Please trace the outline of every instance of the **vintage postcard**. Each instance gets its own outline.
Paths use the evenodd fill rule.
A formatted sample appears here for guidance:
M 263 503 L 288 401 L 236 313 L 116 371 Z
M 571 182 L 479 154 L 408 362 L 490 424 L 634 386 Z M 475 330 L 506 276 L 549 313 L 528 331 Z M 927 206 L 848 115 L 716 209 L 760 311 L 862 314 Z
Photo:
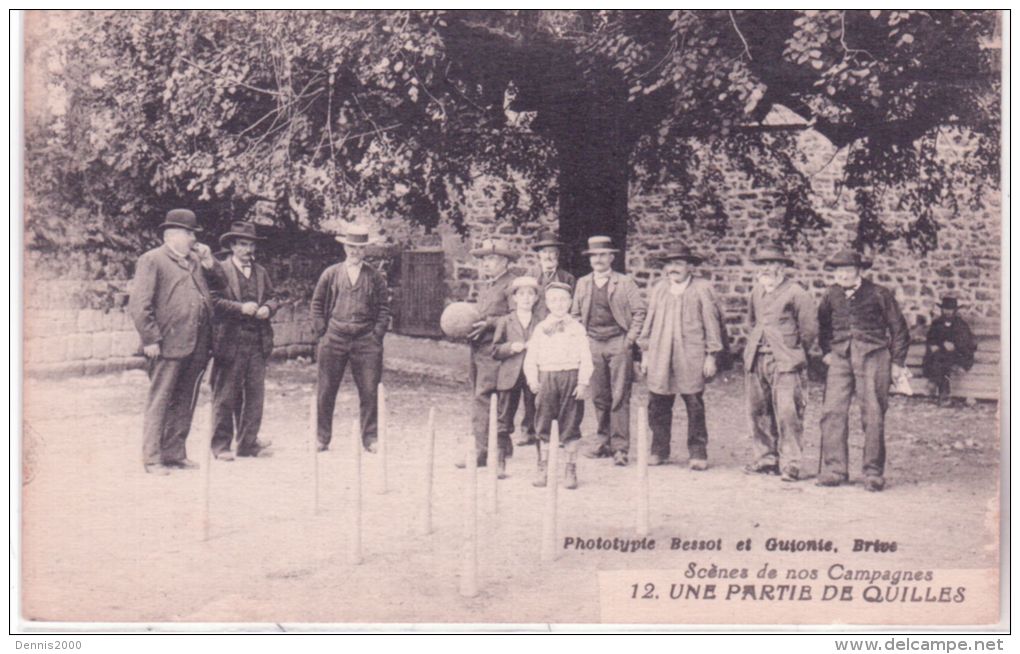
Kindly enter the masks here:
M 1008 65 L 1008 14 L 982 10 L 366 10 L 24 11 L 23 362 L 16 632 L 407 629 L 550 630 L 761 630 L 945 629 L 972 633 L 1009 629 L 1002 544 L 1008 353 L 1003 286 L 1003 67 Z

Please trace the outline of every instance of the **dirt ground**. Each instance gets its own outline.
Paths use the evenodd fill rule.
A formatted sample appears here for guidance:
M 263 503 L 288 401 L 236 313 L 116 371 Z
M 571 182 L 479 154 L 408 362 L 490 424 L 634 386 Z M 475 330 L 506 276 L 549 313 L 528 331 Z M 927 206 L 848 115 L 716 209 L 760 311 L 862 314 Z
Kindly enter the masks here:
M 211 463 L 211 539 L 202 542 L 204 469 L 159 477 L 144 474 L 140 461 L 142 411 L 148 384 L 143 372 L 64 380 L 25 381 L 26 467 L 31 479 L 23 487 L 23 617 L 41 621 L 314 623 L 387 622 L 598 623 L 598 570 L 676 568 L 712 556 L 673 552 L 562 552 L 552 565 L 539 561 L 543 493 L 532 487 L 535 450 L 519 447 L 510 464 L 511 477 L 499 484 L 499 515 L 486 513 L 486 483 L 479 488 L 479 596 L 466 600 L 458 594 L 465 473 L 454 468 L 458 437 L 469 432 L 467 385 L 416 375 L 387 373 L 390 437 L 387 493 L 379 494 L 379 455 L 364 455 L 364 564 L 347 565 L 348 427 L 357 403 L 352 384 L 345 380 L 337 410 L 335 448 L 319 457 L 320 505 L 314 514 L 308 414 L 315 367 L 304 361 L 271 366 L 263 438 L 273 441 L 274 457 Z M 898 541 L 895 568 L 996 568 L 999 459 L 997 408 L 993 403 L 940 409 L 925 400 L 894 397 L 888 416 L 888 489 L 879 495 L 865 492 L 859 482 L 861 432 L 855 407 L 851 435 L 852 485 L 833 489 L 742 474 L 751 452 L 740 376 L 731 374 L 711 384 L 706 392 L 711 468 L 702 474 L 687 471 L 682 402 L 675 414 L 672 465 L 649 469 L 652 538 L 722 539 L 729 553 L 738 538 L 831 538 L 846 548 L 855 537 Z M 631 537 L 634 532 L 635 470 L 583 458 L 579 465 L 580 489 L 560 492 L 559 536 Z M 430 406 L 437 410 L 433 535 L 417 536 L 426 418 Z M 188 454 L 203 464 L 209 421 L 209 390 L 204 384 Z M 817 463 L 821 387 L 813 385 L 806 423 L 806 462 Z M 593 434 L 590 403 L 583 433 Z M 775 554 L 779 562 L 796 560 L 797 554 Z M 646 396 L 639 387 L 633 400 L 635 409 Z

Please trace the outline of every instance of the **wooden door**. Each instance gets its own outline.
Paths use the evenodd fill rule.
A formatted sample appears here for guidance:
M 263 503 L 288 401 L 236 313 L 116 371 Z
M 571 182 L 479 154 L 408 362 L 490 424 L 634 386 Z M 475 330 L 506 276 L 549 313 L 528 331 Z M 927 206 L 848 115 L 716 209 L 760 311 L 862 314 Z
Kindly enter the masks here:
M 441 336 L 440 318 L 445 305 L 446 287 L 444 276 L 444 252 L 440 249 L 423 249 L 402 252 L 401 258 L 400 303 L 398 333 L 417 336 Z

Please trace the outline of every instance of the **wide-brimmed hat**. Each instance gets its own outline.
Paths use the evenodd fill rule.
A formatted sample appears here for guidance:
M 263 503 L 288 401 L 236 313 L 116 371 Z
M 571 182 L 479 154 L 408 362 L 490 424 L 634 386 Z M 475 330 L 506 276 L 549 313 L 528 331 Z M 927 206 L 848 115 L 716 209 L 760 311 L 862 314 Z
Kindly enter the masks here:
M 941 302 L 937 304 L 940 308 L 954 310 L 959 308 L 959 303 L 956 297 L 948 296 L 943 297 Z
M 792 266 L 794 262 L 785 252 L 782 248 L 776 245 L 766 245 L 752 251 L 750 258 L 753 263 L 759 264 L 773 262 L 777 262 Z
M 531 288 L 537 292 L 539 287 L 538 280 L 530 276 L 521 276 L 514 279 L 511 284 L 511 294 L 516 293 L 519 289 L 526 288 Z
M 202 230 L 197 224 L 197 219 L 195 213 L 187 209 L 173 209 L 167 212 L 164 222 L 157 228 L 160 230 L 167 228 L 181 228 L 189 230 L 193 232 L 201 232 Z
M 862 257 L 860 253 L 852 249 L 846 248 L 838 252 L 824 263 L 825 268 L 830 270 L 834 268 L 852 266 L 861 269 L 871 268 L 872 262 Z
M 538 241 L 532 245 L 532 249 L 536 251 L 546 247 L 555 247 L 560 248 L 564 246 L 565 244 L 559 240 L 557 235 L 550 231 L 543 231 L 538 234 Z
M 612 239 L 608 236 L 597 235 L 589 238 L 587 242 L 588 245 L 586 250 L 582 251 L 582 255 L 588 255 L 600 253 L 616 253 L 620 251 L 613 247 Z
M 374 241 L 370 237 L 369 230 L 365 227 L 361 225 L 348 225 L 341 234 L 335 235 L 335 240 L 344 245 L 364 246 L 372 244 Z
M 704 257 L 692 251 L 691 248 L 685 245 L 679 245 L 657 256 L 657 257 L 663 264 L 677 260 L 683 260 L 698 266 L 704 261 Z
M 251 240 L 264 240 L 264 237 L 258 237 L 256 230 L 256 226 L 254 223 L 245 221 L 236 221 L 231 224 L 230 230 L 219 237 L 219 241 L 221 245 L 226 246 L 231 238 L 243 238 Z
M 498 239 L 486 239 L 481 242 L 480 247 L 471 250 L 470 255 L 478 257 L 483 257 L 489 255 L 497 255 L 505 257 L 512 260 L 517 260 L 518 254 L 511 250 L 508 244 Z

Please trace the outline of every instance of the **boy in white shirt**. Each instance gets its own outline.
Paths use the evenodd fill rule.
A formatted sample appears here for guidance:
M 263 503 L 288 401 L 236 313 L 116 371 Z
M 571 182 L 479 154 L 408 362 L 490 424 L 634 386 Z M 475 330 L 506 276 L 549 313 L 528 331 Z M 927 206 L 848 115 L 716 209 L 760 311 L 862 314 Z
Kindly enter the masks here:
M 532 484 L 538 488 L 547 485 L 548 452 L 542 452 L 542 442 L 549 443 L 552 420 L 558 420 L 560 439 L 566 453 L 565 479 L 564 486 L 569 489 L 577 488 L 576 464 L 580 435 L 580 423 L 583 416 L 583 399 L 593 372 L 593 363 L 586 330 L 569 312 L 571 304 L 571 290 L 569 285 L 561 282 L 552 282 L 546 286 L 544 300 L 551 314 L 537 325 L 527 347 L 524 363 L 524 371 L 529 387 L 537 395 L 538 477 Z

